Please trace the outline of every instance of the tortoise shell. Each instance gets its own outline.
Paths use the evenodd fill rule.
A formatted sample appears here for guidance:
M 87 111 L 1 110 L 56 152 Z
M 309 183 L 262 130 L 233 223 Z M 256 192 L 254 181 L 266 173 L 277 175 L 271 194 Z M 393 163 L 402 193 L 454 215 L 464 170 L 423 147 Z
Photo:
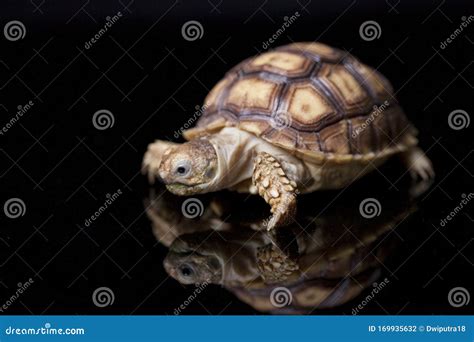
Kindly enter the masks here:
M 340 306 L 356 298 L 376 281 L 380 278 L 380 269 L 376 268 L 371 268 L 360 274 L 355 274 L 350 277 L 346 277 L 339 279 L 307 279 L 298 283 L 287 285 L 283 287 L 277 285 L 263 289 L 257 289 L 246 287 L 239 287 L 228 289 L 241 300 L 259 311 L 274 314 L 309 314 L 321 309 L 328 309 Z M 279 292 L 281 297 L 280 302 L 276 302 Z
M 394 97 L 392 86 L 380 73 L 363 64 L 350 54 L 320 43 L 293 43 L 245 60 L 230 70 L 220 82 L 211 90 L 204 103 L 203 112 L 195 127 L 184 132 L 184 136 L 187 140 L 218 131 L 226 126 L 234 126 L 260 137 L 273 144 L 305 157 L 316 159 L 338 158 L 353 159 L 371 159 L 400 151 L 417 143 L 415 130 Z

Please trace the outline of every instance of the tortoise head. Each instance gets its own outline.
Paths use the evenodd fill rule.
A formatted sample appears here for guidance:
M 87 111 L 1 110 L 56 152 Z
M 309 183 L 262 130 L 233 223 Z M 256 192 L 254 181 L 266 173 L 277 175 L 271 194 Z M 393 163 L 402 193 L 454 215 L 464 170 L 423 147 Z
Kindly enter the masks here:
M 163 263 L 167 273 L 182 284 L 221 283 L 223 272 L 221 263 L 216 255 L 208 253 L 199 248 L 201 244 L 198 240 L 194 243 L 188 239 L 183 239 L 179 236 L 171 245 L 168 253 Z
M 217 166 L 218 162 L 217 155 L 215 150 L 211 143 L 204 139 L 200 139 L 172 146 L 164 152 L 162 160 L 159 167 L 159 175 L 165 184 L 168 190 L 177 195 L 191 195 L 193 194 L 207 192 L 209 183 L 216 177 Z

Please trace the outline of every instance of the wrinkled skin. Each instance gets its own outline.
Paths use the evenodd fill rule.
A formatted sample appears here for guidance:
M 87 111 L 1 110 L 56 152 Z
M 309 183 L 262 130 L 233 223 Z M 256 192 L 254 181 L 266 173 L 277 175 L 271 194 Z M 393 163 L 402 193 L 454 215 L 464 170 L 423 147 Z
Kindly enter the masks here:
M 168 190 L 177 195 L 190 195 L 209 191 L 209 183 L 216 177 L 217 167 L 217 156 L 214 147 L 206 140 L 200 139 L 185 143 L 168 145 L 164 142 L 158 141 L 150 145 L 148 150 L 149 158 L 145 155 L 144 169 L 156 176 L 165 183 Z

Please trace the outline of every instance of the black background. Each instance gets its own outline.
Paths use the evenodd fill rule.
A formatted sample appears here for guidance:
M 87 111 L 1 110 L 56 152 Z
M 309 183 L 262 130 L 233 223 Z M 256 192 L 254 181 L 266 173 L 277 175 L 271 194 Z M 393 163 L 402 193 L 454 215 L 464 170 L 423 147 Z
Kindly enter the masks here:
M 0 203 L 16 196 L 26 203 L 25 215 L 14 220 L 1 215 L 0 240 L 1 262 L 0 303 L 16 292 L 17 283 L 33 278 L 35 283 L 5 312 L 12 314 L 171 314 L 193 291 L 168 278 L 161 264 L 167 249 L 156 242 L 144 211 L 143 200 L 149 189 L 140 171 L 141 159 L 148 143 L 157 138 L 173 139 L 173 132 L 179 129 L 225 72 L 243 59 L 262 51 L 262 44 L 280 28 L 286 16 L 299 12 L 300 16 L 273 46 L 296 41 L 319 41 L 346 50 L 380 71 L 391 81 L 409 117 L 420 130 L 420 144 L 433 161 L 437 175 L 436 182 L 419 204 L 421 208 L 403 227 L 409 236 L 386 264 L 398 278 L 363 310 L 361 314 L 472 314 L 472 304 L 456 309 L 449 305 L 446 294 L 455 286 L 465 287 L 472 293 L 473 226 L 472 203 L 444 228 L 438 224 L 461 200 L 461 194 L 473 192 L 472 126 L 458 131 L 448 126 L 448 114 L 457 108 L 473 113 L 472 55 L 474 38 L 472 24 L 444 49 L 439 46 L 462 23 L 462 16 L 471 16 L 473 7 L 470 1 L 326 1 L 165 1 L 33 1 L 1 0 L 0 27 L 12 20 L 20 20 L 26 27 L 26 37 L 13 43 L 0 36 L 0 126 L 6 124 L 15 113 L 17 106 L 33 101 L 34 105 L 0 140 Z M 223 288 L 212 285 L 183 314 L 252 314 L 257 312 L 239 301 Z M 389 164 L 364 184 L 387 190 L 403 171 Z M 84 227 L 84 222 L 104 201 L 106 195 L 119 189 L 124 193 L 91 227 Z M 114 305 L 98 309 L 91 301 L 92 292 L 99 286 L 107 286 L 115 292 Z M 181 34 L 181 25 L 190 20 L 198 20 L 204 28 L 202 39 L 187 42 Z M 111 110 L 115 119 L 114 127 L 98 131 L 92 124 L 92 115 L 99 109 Z M 381 27 L 381 38 L 366 42 L 359 35 L 359 25 L 368 20 L 376 20 Z M 124 16 L 88 50 L 83 47 L 104 25 L 105 17 L 114 15 L 120 10 Z M 340 308 L 314 312 L 348 314 L 359 299 Z M 357 186 L 349 192 L 363 191 Z

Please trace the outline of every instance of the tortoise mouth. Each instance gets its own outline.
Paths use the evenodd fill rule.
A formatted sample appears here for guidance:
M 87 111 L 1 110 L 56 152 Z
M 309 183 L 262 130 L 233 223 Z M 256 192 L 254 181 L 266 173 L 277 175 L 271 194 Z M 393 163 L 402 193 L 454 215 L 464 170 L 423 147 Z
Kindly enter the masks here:
M 190 185 L 178 182 L 175 182 L 171 183 L 165 184 L 167 189 L 174 194 L 181 195 L 190 195 L 200 193 L 202 193 L 207 183 L 202 183 Z
M 201 252 L 196 251 L 200 245 L 199 242 L 195 244 L 191 242 L 185 241 L 179 238 L 177 238 L 171 245 L 169 248 L 170 251 L 176 254 L 182 255 L 183 256 L 187 255 L 206 256 L 206 254 Z
M 175 253 L 184 254 L 188 254 L 193 252 L 195 250 L 189 246 L 189 244 L 182 240 L 178 238 L 170 245 L 169 250 Z

